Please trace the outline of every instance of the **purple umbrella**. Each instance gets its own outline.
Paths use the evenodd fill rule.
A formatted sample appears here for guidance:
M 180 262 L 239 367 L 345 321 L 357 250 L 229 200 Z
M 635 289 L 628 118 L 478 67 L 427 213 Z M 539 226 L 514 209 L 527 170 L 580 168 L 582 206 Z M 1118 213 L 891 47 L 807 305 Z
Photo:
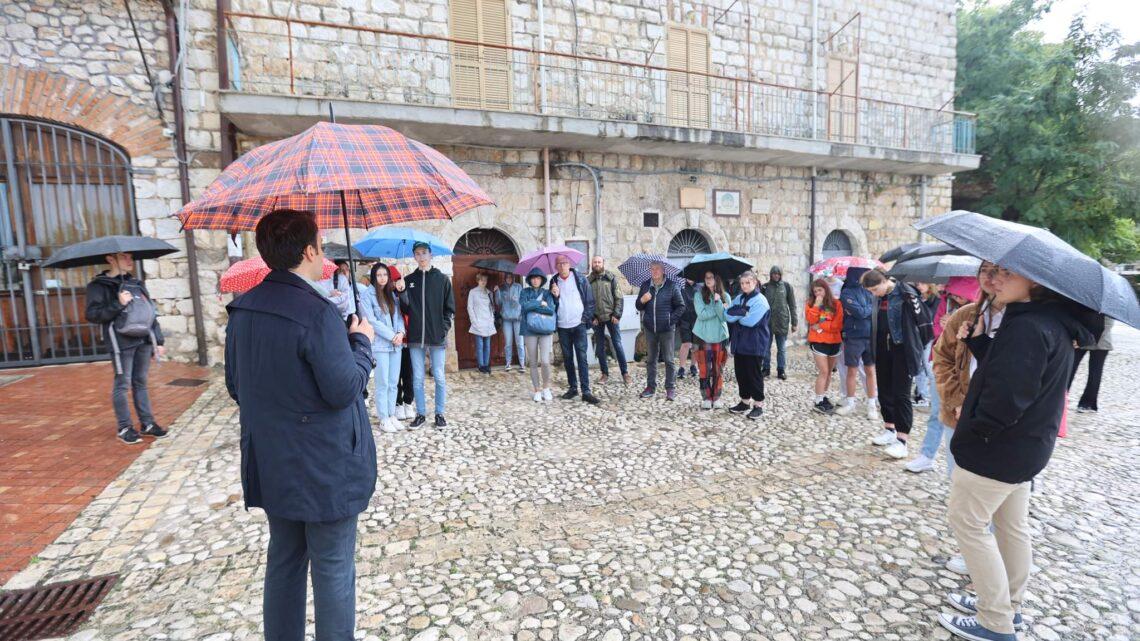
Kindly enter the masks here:
M 564 257 L 570 261 L 571 265 L 575 265 L 584 259 L 585 255 L 580 251 L 561 245 L 550 245 L 525 255 L 520 260 L 514 271 L 516 275 L 525 276 L 532 270 L 537 268 L 545 274 L 552 274 L 556 272 L 556 262 L 560 257 Z

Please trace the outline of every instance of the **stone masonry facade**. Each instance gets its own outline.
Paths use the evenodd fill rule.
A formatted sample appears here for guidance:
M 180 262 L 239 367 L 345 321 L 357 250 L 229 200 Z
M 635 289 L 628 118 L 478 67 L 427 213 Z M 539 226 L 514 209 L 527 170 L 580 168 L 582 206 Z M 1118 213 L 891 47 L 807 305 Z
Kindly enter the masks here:
M 806 286 L 808 254 L 820 255 L 824 238 L 833 230 L 845 231 L 856 253 L 873 256 L 896 244 L 917 239 L 911 226 L 923 209 L 918 176 L 852 171 L 822 171 L 818 174 L 815 247 L 810 246 L 810 168 L 551 149 L 551 163 L 576 162 L 592 166 L 601 178 L 602 245 L 612 267 L 636 251 L 665 253 L 673 236 L 684 229 L 697 229 L 715 251 L 730 251 L 751 259 L 762 270 L 779 263 L 797 285 Z M 136 210 L 141 232 L 185 247 L 178 223 L 170 215 L 181 206 L 168 86 L 159 88 L 166 120 L 160 120 L 126 14 L 118 0 L 61 1 L 9 0 L 0 9 L 0 112 L 53 120 L 98 134 L 125 149 L 140 172 L 134 175 Z M 544 3 L 548 51 L 665 66 L 668 25 L 685 25 L 708 33 L 710 72 L 731 78 L 748 78 L 801 90 L 810 88 L 811 3 L 742 1 L 727 11 L 711 3 L 653 0 L 576 0 L 552 0 Z M 234 90 L 437 105 L 450 104 L 452 70 L 448 43 L 382 35 L 340 27 L 292 25 L 295 87 L 288 86 L 289 43 L 283 22 L 235 17 L 231 23 L 238 68 L 230 70 Z M 829 45 L 835 55 L 849 55 L 855 24 L 861 37 L 860 96 L 936 109 L 953 96 L 955 59 L 954 3 L 949 0 L 819 0 L 817 38 L 823 40 L 861 12 Z M 469 172 L 499 205 L 422 227 L 452 244 L 470 229 L 495 228 L 510 237 L 520 255 L 545 243 L 541 151 L 536 149 L 497 149 L 490 130 L 487 147 L 439 147 Z M 222 144 L 215 0 L 189 0 L 183 54 L 184 100 L 191 196 L 199 194 L 220 172 Z M 450 33 L 448 0 L 232 0 L 231 11 L 446 37 Z M 186 256 L 181 252 L 145 267 L 176 359 L 193 359 L 195 345 Z M 551 169 L 551 241 L 585 240 L 596 250 L 593 182 L 583 169 Z M 220 362 L 227 297 L 217 293 L 217 278 L 228 265 L 225 234 L 196 232 L 204 319 L 211 363 Z M 643 85 L 592 83 L 589 66 L 580 66 L 574 95 L 593 117 L 612 118 L 614 105 L 661 111 L 666 84 L 662 77 Z M 152 75 L 169 66 L 163 7 L 156 0 L 139 0 L 131 4 Z M 507 0 L 510 45 L 525 49 L 538 46 L 536 3 Z M 517 64 L 511 79 L 511 110 L 537 111 L 532 72 Z M 928 216 L 949 209 L 950 176 L 935 176 L 925 188 Z M 739 217 L 713 216 L 713 189 L 741 191 Z M 557 103 L 573 83 L 569 75 L 546 78 L 546 101 Z M 678 200 L 681 187 L 703 189 L 706 207 L 682 209 Z M 825 84 L 828 49 L 820 47 L 818 79 Z M 238 133 L 239 150 L 266 141 Z M 658 227 L 643 226 L 646 211 L 658 214 Z

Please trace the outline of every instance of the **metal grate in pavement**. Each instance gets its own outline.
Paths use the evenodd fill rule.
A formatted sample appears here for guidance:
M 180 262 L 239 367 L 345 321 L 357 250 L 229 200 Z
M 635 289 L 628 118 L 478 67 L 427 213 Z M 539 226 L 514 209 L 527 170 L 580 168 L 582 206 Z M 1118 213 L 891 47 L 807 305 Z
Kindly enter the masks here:
M 169 382 L 167 385 L 183 387 L 194 387 L 203 385 L 207 383 L 207 380 L 194 378 L 178 378 Z
M 24 590 L 0 592 L 0 639 L 7 641 L 27 641 L 69 635 L 83 623 L 105 597 L 118 580 L 118 575 L 108 575 L 84 580 L 52 584 Z

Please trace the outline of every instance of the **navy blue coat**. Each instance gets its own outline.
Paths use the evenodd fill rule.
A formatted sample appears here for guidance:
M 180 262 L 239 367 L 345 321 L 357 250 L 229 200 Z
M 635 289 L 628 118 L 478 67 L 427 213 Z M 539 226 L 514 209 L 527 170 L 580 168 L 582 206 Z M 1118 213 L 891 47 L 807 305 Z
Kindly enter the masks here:
M 642 313 L 642 326 L 646 331 L 655 333 L 671 331 L 680 324 L 687 308 L 681 289 L 676 282 L 666 278 L 660 290 L 652 290 L 652 279 L 648 279 L 640 286 L 635 304 L 635 308 Z M 651 301 L 642 304 L 641 297 L 647 293 L 651 293 Z
M 300 277 L 288 271 L 272 271 L 265 281 L 228 305 L 225 375 L 228 393 L 239 404 L 241 431 L 241 475 L 246 507 L 259 507 L 275 517 L 308 522 L 340 520 L 364 511 L 374 491 L 377 473 L 376 450 L 363 395 L 374 363 L 368 338 L 360 334 L 348 335 L 337 307 Z

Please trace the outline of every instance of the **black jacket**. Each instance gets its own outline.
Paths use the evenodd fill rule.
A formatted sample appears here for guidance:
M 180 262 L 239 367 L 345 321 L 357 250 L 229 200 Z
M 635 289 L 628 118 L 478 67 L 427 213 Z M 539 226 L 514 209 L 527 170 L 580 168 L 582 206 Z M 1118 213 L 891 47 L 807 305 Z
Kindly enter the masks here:
M 652 279 L 648 279 L 640 286 L 635 307 L 642 312 L 642 326 L 649 332 L 666 332 L 674 329 L 681 321 L 686 309 L 686 304 L 683 298 L 680 287 L 673 281 L 666 278 L 660 290 L 654 294 L 652 287 Z M 651 300 L 647 303 L 641 303 L 641 297 L 648 292 L 652 294 Z
M 450 279 L 437 268 L 433 267 L 426 273 L 419 269 L 404 277 L 405 289 L 400 296 L 400 304 L 408 313 L 407 336 L 407 344 L 414 346 L 444 346 L 455 316 L 455 300 Z
M 1074 357 L 1073 340 L 1085 345 L 1094 339 L 1095 326 L 1076 305 L 1059 302 L 1012 303 L 1006 308 L 1001 325 L 992 341 L 982 341 L 985 350 L 977 350 L 979 365 L 970 382 L 951 445 L 956 464 L 971 472 L 1000 482 L 1014 484 L 1031 480 L 1046 466 L 1054 447 L 1064 407 L 1067 385 Z
M 87 321 L 101 326 L 105 340 L 110 347 L 110 338 L 111 324 L 125 307 L 118 302 L 118 294 L 121 288 L 132 293 L 135 297 L 142 296 L 153 302 L 143 282 L 131 275 L 116 277 L 109 276 L 106 272 L 101 272 L 86 286 L 86 305 L 85 316 Z M 132 348 L 150 341 L 149 337 L 136 337 L 116 335 L 120 350 Z M 152 330 L 157 345 L 164 345 L 164 337 L 157 319 L 157 310 Z
M 691 331 L 695 325 L 696 320 L 695 299 L 695 295 L 698 288 L 694 285 L 686 284 L 681 290 L 682 298 L 685 305 L 685 309 L 679 322 L 679 326 L 686 328 Z
M 905 350 L 905 355 L 908 375 L 913 376 L 924 370 L 923 355 L 925 345 L 933 334 L 932 321 L 917 291 L 907 283 L 899 282 L 896 286 L 885 298 L 900 305 L 902 328 L 902 343 L 899 348 Z M 872 321 L 872 335 L 876 337 L 880 299 L 874 298 Z M 876 359 L 880 358 L 877 340 L 872 340 L 872 348 L 876 353 Z
M 240 428 L 241 478 L 246 507 L 259 507 L 277 517 L 306 522 L 338 520 L 364 511 L 374 491 L 377 472 L 376 450 L 364 395 L 374 363 L 369 339 L 361 334 L 348 334 L 336 306 L 293 272 L 273 270 L 260 285 L 233 300 L 227 307 L 225 378 L 228 393 L 239 404 Z

